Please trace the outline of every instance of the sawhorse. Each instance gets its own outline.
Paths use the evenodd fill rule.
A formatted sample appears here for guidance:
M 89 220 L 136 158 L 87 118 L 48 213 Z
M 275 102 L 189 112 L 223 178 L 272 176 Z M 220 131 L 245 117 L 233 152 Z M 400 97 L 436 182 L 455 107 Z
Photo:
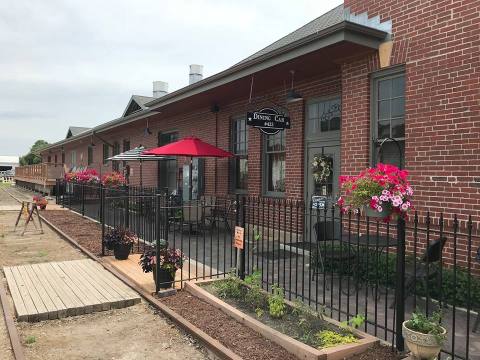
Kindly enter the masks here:
M 36 216 L 38 220 L 40 229 L 40 233 L 42 234 L 44 233 L 41 220 L 38 209 L 37 205 L 38 204 L 27 201 L 22 201 L 22 205 L 20 211 L 16 220 L 14 232 L 16 229 L 20 221 L 22 214 L 26 214 L 27 216 L 21 236 L 23 236 L 25 232 L 30 221 L 32 222 L 35 227 L 36 231 L 38 229 L 33 216 L 35 211 Z

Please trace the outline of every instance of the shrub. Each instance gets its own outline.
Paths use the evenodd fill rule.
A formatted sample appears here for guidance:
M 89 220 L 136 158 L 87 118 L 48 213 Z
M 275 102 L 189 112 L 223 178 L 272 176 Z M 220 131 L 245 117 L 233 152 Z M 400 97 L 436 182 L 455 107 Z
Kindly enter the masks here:
M 267 304 L 267 296 L 263 291 L 261 287 L 261 272 L 257 270 L 250 275 L 245 278 L 244 283 L 250 287 L 245 294 L 245 300 L 249 305 L 253 309 L 261 308 L 265 308 Z
M 320 348 L 324 348 L 333 347 L 339 345 L 348 344 L 357 342 L 357 338 L 351 333 L 345 334 L 341 334 L 337 332 L 330 330 L 323 330 L 316 333 L 317 344 Z
M 237 277 L 235 273 L 235 269 L 232 269 L 228 276 L 225 280 L 219 281 L 214 282 L 214 286 L 217 292 L 219 297 L 224 298 L 232 298 L 237 299 L 243 296 L 245 292 L 242 280 L 238 277 Z
M 284 290 L 277 285 L 272 285 L 273 294 L 268 297 L 268 301 L 269 313 L 271 317 L 276 318 L 280 318 L 284 316 L 286 312 L 287 308 L 284 299 Z

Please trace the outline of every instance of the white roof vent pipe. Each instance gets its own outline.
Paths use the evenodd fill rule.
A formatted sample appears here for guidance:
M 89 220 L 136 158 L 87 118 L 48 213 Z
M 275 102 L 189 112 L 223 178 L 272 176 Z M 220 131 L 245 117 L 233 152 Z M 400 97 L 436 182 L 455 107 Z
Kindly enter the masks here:
M 192 84 L 197 82 L 203 79 L 203 65 L 190 64 L 189 80 L 189 84 Z
M 158 98 L 159 98 L 167 94 L 168 92 L 168 83 L 163 81 L 153 81 L 153 97 Z

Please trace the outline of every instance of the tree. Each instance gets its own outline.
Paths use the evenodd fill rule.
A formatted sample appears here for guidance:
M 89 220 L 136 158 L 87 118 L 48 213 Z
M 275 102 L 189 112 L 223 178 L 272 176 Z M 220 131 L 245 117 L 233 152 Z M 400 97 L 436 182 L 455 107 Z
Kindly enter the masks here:
M 50 144 L 44 140 L 37 140 L 32 146 L 29 152 L 25 155 L 21 157 L 20 158 L 20 165 L 25 166 L 23 165 L 28 165 L 37 164 L 42 162 L 42 158 L 39 154 L 42 148 L 43 148 Z

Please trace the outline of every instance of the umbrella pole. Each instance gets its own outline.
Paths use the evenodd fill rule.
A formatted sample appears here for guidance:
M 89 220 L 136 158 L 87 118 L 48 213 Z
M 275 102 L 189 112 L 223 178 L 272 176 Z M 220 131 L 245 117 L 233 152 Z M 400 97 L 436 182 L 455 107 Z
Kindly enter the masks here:
M 142 188 L 143 180 L 142 182 L 143 178 L 142 165 L 143 161 L 141 159 L 140 162 L 140 188 Z
M 193 189 L 193 157 L 190 157 L 189 174 L 189 200 L 192 201 Z

